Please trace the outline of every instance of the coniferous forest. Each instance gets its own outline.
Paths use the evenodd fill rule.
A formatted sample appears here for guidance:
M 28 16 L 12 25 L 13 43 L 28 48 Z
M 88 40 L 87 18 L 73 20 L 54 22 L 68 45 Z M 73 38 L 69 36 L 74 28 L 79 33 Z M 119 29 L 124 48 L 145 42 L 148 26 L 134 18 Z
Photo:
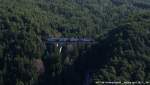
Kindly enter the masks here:
M 129 85 L 150 85 L 150 0 L 0 0 L 0 85 L 112 85 L 112 84 L 103 82 L 135 82 L 140 81 L 140 84 L 126 84 Z M 91 38 L 97 42 L 94 44 L 71 44 L 63 45 L 61 54 L 59 51 L 60 49 L 55 45 L 48 45 L 46 40 L 50 37 L 57 38 L 65 37 L 70 38 Z M 123 85 L 121 84 L 113 84 L 115 85 Z

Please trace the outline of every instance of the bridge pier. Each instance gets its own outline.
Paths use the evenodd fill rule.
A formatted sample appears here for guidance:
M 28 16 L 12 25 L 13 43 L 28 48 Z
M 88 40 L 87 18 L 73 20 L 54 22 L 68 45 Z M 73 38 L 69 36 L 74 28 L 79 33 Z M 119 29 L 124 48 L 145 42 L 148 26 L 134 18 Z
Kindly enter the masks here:
M 63 46 L 59 47 L 59 53 L 63 52 L 62 51 L 62 48 L 64 47 L 61 47 Z
M 56 46 L 59 50 L 58 50 L 60 54 L 62 52 L 63 46 L 61 44 L 57 43 Z

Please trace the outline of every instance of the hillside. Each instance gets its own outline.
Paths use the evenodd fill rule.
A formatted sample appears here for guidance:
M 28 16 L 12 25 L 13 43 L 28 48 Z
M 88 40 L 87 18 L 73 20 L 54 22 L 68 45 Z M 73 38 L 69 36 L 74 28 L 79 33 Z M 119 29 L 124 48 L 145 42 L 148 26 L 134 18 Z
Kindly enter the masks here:
M 99 45 L 95 47 L 95 52 L 90 53 L 92 54 L 87 54 L 87 56 L 92 55 L 88 58 L 87 63 L 89 64 L 87 64 L 90 69 L 96 66 L 98 66 L 93 69 L 96 69 L 94 72 L 93 79 L 94 85 L 100 85 L 101 81 L 126 81 L 149 81 L 149 74 L 150 54 L 150 48 L 149 43 L 150 45 L 150 39 L 149 34 L 150 36 L 149 29 L 149 15 L 144 15 L 137 15 L 133 17 L 135 18 L 130 18 L 130 21 L 129 21 L 125 24 L 126 23 L 122 24 L 108 33 L 105 37 L 101 39 Z M 94 58 L 93 56 L 94 54 Z
M 25 20 L 21 18 L 25 18 L 27 19 L 32 23 L 37 26 L 35 30 L 37 30 L 37 32 L 45 31 L 52 35 L 53 36 L 74 36 L 77 34 L 80 36 L 87 36 L 92 37 L 99 36 L 99 34 L 103 33 L 104 30 L 106 30 L 114 28 L 116 22 L 122 17 L 122 18 L 126 16 L 130 13 L 135 11 L 139 12 L 139 8 L 141 10 L 140 11 L 148 10 L 147 8 L 143 9 L 140 8 L 141 7 L 134 6 L 135 2 L 140 3 L 138 2 L 142 2 L 144 5 L 150 3 L 145 3 L 142 1 L 135 1 L 133 0 L 133 4 L 132 5 L 130 0 L 125 2 L 126 1 L 121 0 L 117 1 L 113 0 L 86 0 L 54 0 L 48 0 L 50 1 L 42 0 L 14 0 L 10 2 L 9 0 L 1 0 L 0 6 L 1 10 L 1 16 L 6 18 L 7 16 L 8 18 L 14 17 L 19 19 L 25 23 L 26 20 Z M 120 3 L 119 2 L 119 1 L 125 4 L 120 5 L 116 5 L 116 3 Z M 15 24 L 15 20 L 11 20 L 10 22 L 14 22 Z M 94 32 L 97 35 L 93 35 Z
M 0 85 L 83 85 L 86 79 L 84 74 L 90 70 L 91 76 L 92 76 L 90 81 L 93 82 L 104 80 L 149 80 L 149 51 L 150 53 L 149 46 L 150 18 L 149 14 L 150 4 L 150 0 L 0 0 Z M 48 46 L 44 43 L 48 36 L 55 37 L 77 37 L 81 38 L 83 37 L 92 38 L 99 42 L 95 45 L 68 45 L 63 48 L 62 54 L 58 53 L 58 48 L 54 46 Z M 118 74 L 117 73 L 122 71 L 122 73 Z M 138 65 L 139 69 L 136 69 Z

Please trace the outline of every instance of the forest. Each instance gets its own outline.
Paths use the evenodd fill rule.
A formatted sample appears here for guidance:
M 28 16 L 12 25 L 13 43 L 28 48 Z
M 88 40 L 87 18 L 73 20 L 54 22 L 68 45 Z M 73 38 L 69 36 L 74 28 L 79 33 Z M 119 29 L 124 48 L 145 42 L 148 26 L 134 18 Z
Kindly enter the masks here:
M 140 81 L 139 85 L 150 85 L 150 0 L 0 0 L 0 85 L 113 85 L 109 83 L 107 84 L 103 82 L 121 82 L 120 84 L 113 84 L 116 85 L 122 85 L 121 83 L 126 82 L 135 82 Z M 56 38 L 89 38 L 94 40 L 97 42 L 94 44 L 68 44 L 62 45 L 62 52 L 60 53 L 57 45 L 53 44 L 47 44 L 47 40 L 49 37 Z

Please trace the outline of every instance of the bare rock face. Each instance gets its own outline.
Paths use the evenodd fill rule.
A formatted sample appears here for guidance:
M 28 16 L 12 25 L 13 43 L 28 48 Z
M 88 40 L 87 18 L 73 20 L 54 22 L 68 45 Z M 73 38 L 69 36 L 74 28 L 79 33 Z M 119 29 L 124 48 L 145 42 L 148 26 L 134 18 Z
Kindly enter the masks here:
M 40 75 L 44 74 L 45 70 L 44 64 L 42 60 L 40 59 L 34 59 L 33 61 L 33 65 L 35 68 L 38 74 L 39 75 Z

